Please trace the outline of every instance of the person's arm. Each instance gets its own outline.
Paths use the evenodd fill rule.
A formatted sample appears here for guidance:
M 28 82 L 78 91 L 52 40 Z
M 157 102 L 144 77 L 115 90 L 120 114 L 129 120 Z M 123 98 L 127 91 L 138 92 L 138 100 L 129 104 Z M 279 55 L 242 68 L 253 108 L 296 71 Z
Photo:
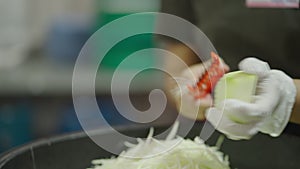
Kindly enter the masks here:
M 196 20 L 192 3 L 192 0 L 161 0 L 161 12 L 171 14 L 177 16 L 186 20 L 194 24 L 196 23 Z M 196 63 L 200 61 L 199 60 L 193 52 L 187 46 L 175 39 L 173 39 L 169 37 L 160 37 L 159 40 L 160 42 L 166 50 L 176 55 L 181 59 L 188 65 L 191 65 Z M 172 72 L 175 73 L 180 73 L 183 69 L 177 66 L 179 65 L 173 64 L 175 63 L 173 59 L 165 59 L 165 65 L 167 70 Z M 156 24 L 156 29 L 168 30 L 173 29 L 170 25 L 162 23 L 159 22 L 157 26 Z M 188 37 L 193 37 L 192 32 L 192 31 L 187 29 L 183 29 L 181 33 Z
M 177 40 L 173 39 L 169 37 L 158 36 L 158 40 L 161 47 L 170 52 L 174 54 L 187 64 L 189 66 L 200 62 L 199 59 L 191 49 L 185 45 Z M 192 3 L 192 0 L 161 0 L 161 12 L 171 14 L 177 16 L 186 20 L 194 24 L 196 23 L 196 19 Z M 175 60 L 165 56 L 164 60 L 164 64 L 166 71 L 176 75 L 180 76 L 180 74 L 184 68 L 177 64 Z M 174 81 L 172 81 L 170 77 L 165 80 L 165 87 L 169 97 L 170 95 L 169 91 L 174 88 Z M 156 29 L 168 30 L 173 29 L 170 25 L 166 24 L 163 22 L 157 22 Z M 182 33 L 188 37 L 192 37 L 190 30 L 182 30 Z
M 200 60 L 193 51 L 186 46 L 181 43 L 177 42 L 170 42 L 172 43 L 167 43 L 165 46 L 166 50 L 174 54 L 187 64 L 189 66 L 194 65 L 192 64 L 200 63 Z M 183 68 L 184 67 L 179 67 L 174 60 L 174 59 L 169 58 L 165 58 L 165 60 L 164 61 L 166 70 L 167 70 L 174 73 L 179 75 L 182 72 Z
M 294 80 L 294 81 L 297 91 L 296 100 L 293 108 L 291 116 L 290 121 L 291 122 L 295 123 L 300 124 L 300 79 L 298 79 Z
M 172 53 L 178 57 L 189 66 L 193 65 L 194 64 L 199 63 L 199 60 L 193 52 L 186 46 L 181 43 L 177 42 L 170 42 L 170 41 L 164 45 L 166 50 Z M 164 60 L 164 66 L 167 72 L 170 72 L 178 77 L 180 77 L 180 76 L 182 72 L 185 68 L 177 64 L 175 60 L 168 57 L 165 57 Z M 170 92 L 173 88 L 175 88 L 176 83 L 171 79 L 173 78 L 166 78 L 165 81 L 165 88 L 168 95 L 169 100 L 174 101 L 175 97 L 174 99 L 172 95 Z

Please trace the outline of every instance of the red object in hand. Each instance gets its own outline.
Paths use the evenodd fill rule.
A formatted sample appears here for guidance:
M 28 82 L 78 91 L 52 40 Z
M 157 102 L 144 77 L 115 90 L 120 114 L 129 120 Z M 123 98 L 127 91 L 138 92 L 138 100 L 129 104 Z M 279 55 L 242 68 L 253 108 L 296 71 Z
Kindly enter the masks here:
M 200 99 L 205 98 L 209 93 L 210 95 L 212 91 L 220 78 L 224 75 L 225 71 L 223 68 L 222 64 L 219 57 L 216 53 L 212 52 L 211 53 L 211 65 L 199 79 L 195 86 L 189 86 L 189 88 L 190 92 L 194 95 L 195 99 Z

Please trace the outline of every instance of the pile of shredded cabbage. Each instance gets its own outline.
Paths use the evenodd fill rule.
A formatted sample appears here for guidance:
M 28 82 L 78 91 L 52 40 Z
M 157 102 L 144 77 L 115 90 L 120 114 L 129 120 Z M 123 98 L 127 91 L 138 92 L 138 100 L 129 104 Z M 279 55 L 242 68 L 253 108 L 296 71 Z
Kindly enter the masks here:
M 224 156 L 222 152 L 218 151 L 218 147 L 210 147 L 205 145 L 204 141 L 197 137 L 193 140 L 188 139 L 184 139 L 180 137 L 175 137 L 177 132 L 178 124 L 176 122 L 172 130 L 165 140 L 158 140 L 153 138 L 153 129 L 151 129 L 147 139 L 144 140 L 137 138 L 138 144 L 126 143 L 125 144 L 129 149 L 120 154 L 118 158 L 105 159 L 93 160 L 92 162 L 93 166 L 92 169 L 230 169 L 229 165 L 228 156 Z

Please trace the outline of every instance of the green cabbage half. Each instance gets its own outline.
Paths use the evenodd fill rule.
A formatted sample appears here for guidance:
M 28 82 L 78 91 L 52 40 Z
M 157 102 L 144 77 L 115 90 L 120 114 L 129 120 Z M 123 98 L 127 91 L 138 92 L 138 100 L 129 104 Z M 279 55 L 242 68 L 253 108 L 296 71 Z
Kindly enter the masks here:
M 256 75 L 243 72 L 244 71 L 234 71 L 236 72 L 231 72 L 224 75 L 218 82 L 215 88 L 214 93 L 214 106 L 218 108 L 219 110 L 223 110 L 224 107 L 223 102 L 226 99 L 235 99 L 250 103 L 253 101 L 253 97 L 255 94 L 258 79 Z M 230 119 L 239 123 L 243 123 L 243 121 L 242 120 L 235 117 L 229 117 L 232 118 Z

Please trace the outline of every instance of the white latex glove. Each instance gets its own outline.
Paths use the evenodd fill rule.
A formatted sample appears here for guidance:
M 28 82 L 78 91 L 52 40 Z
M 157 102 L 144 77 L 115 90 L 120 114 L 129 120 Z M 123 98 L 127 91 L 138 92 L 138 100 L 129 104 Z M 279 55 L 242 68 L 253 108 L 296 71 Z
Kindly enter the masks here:
M 213 107 L 206 111 L 206 118 L 216 129 L 225 134 L 230 138 L 235 140 L 244 139 L 249 139 L 259 131 L 270 135 L 274 137 L 279 136 L 283 131 L 289 120 L 292 108 L 295 101 L 296 89 L 292 79 L 283 72 L 279 70 L 271 70 L 268 64 L 255 58 L 246 58 L 240 62 L 239 66 L 240 70 L 249 73 L 258 75 L 258 83 L 253 103 L 249 103 L 234 99 L 228 99 L 224 100 L 224 111 Z M 243 120 L 243 123 L 238 123 L 232 120 L 232 117 L 236 117 Z
M 206 109 L 212 105 L 213 103 L 212 95 L 208 94 L 205 98 L 199 99 L 195 99 L 193 95 L 189 92 L 188 86 L 192 86 L 196 84 L 199 79 L 205 72 L 209 67 L 211 63 L 209 62 L 211 61 L 207 61 L 202 63 L 191 66 L 189 68 L 182 71 L 179 78 L 175 79 L 179 81 L 179 86 L 172 91 L 174 97 L 176 102 L 177 108 L 180 114 L 181 114 L 186 117 L 193 119 L 204 120 L 205 118 L 204 114 Z M 221 59 L 221 65 L 225 72 L 229 72 L 229 67 Z

